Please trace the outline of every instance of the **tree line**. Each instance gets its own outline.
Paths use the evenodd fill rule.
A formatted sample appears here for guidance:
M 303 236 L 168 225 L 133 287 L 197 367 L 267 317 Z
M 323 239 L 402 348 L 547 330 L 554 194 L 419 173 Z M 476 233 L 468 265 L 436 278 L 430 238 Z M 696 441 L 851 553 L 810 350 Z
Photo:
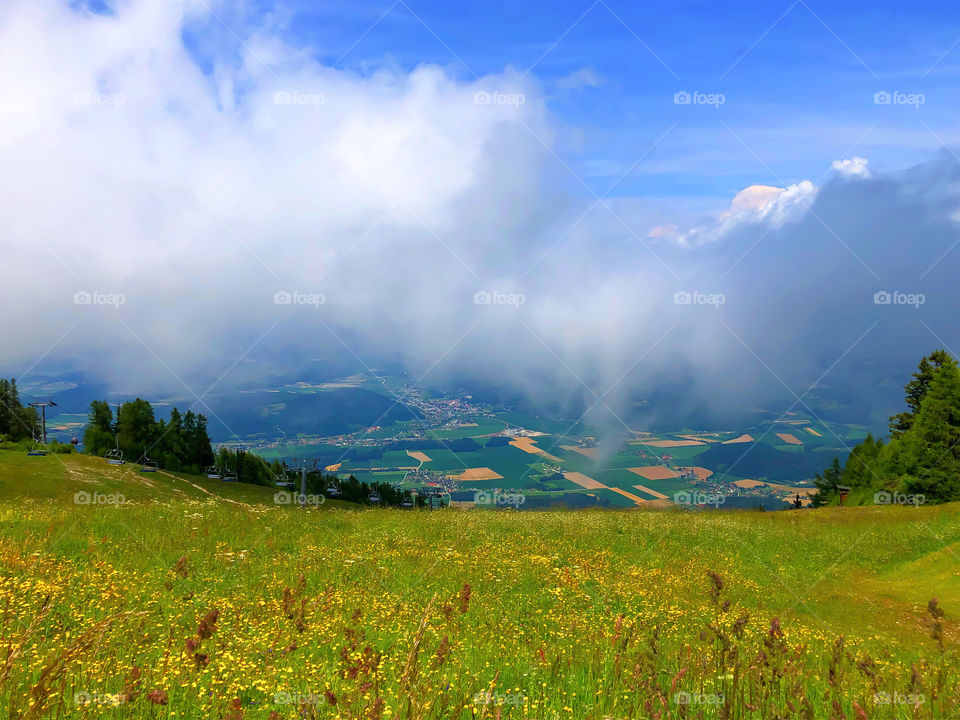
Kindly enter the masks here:
M 347 480 L 341 480 L 335 475 L 329 475 L 316 471 L 307 473 L 306 482 L 307 494 L 325 494 L 329 488 L 336 486 L 340 492 L 336 499 L 359 504 L 371 504 L 371 496 L 380 496 L 379 504 L 383 506 L 402 506 L 404 502 L 411 501 L 411 494 L 409 490 L 402 490 L 385 483 L 368 483 L 359 481 L 352 474 Z M 300 492 L 300 473 L 295 470 L 289 470 L 284 466 L 283 472 L 294 484 L 293 491 Z
M 156 461 L 162 469 L 198 473 L 214 462 L 214 454 L 207 430 L 207 418 L 190 410 L 183 414 L 174 406 L 168 419 L 156 419 L 152 405 L 146 400 L 139 398 L 120 404 L 115 415 L 107 401 L 92 401 L 83 440 L 85 453 L 104 457 L 109 451 L 120 450 L 127 461 L 134 462 Z
M 33 407 L 21 405 L 15 378 L 8 379 L 0 378 L 0 441 L 9 442 L 17 442 L 39 438 L 41 434 L 40 421 L 38 414 Z
M 112 451 L 120 450 L 125 460 L 132 462 L 155 461 L 160 469 L 191 474 L 205 474 L 215 468 L 218 475 L 246 483 L 273 488 L 277 481 L 293 481 L 295 491 L 300 492 L 300 472 L 278 461 L 268 462 L 257 454 L 240 448 L 222 447 L 214 451 L 207 429 L 208 421 L 204 415 L 188 410 L 183 414 L 174 406 L 168 419 L 157 419 L 150 401 L 137 398 L 119 405 L 115 414 L 107 401 L 92 401 L 83 439 L 84 453 L 103 457 Z M 380 495 L 382 505 L 400 506 L 411 497 L 409 492 L 398 490 L 388 484 L 361 482 L 351 475 L 346 481 L 316 470 L 307 474 L 308 493 L 323 494 L 333 485 L 340 489 L 339 500 L 369 505 L 371 495 Z
M 921 359 L 917 370 L 905 387 L 906 410 L 891 417 L 889 422 L 890 438 L 888 442 L 876 439 L 870 434 L 850 452 L 845 465 L 841 465 L 837 457 L 825 471 L 816 475 L 815 482 L 818 492 L 811 500 L 814 507 L 837 502 L 844 486 L 859 495 L 867 495 L 871 492 L 901 493 L 908 496 L 922 496 L 926 502 L 942 502 L 960 500 L 960 369 L 956 360 L 945 350 L 940 349 Z

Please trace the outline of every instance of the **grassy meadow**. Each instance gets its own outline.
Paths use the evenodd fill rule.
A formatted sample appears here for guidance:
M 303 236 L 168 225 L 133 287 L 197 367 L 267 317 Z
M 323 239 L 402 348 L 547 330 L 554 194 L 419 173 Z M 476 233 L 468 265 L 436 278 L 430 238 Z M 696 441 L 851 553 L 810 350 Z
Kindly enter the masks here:
M 272 490 L 162 473 L 148 475 L 83 456 L 32 457 L 0 450 L 0 713 L 10 718 L 478 718 L 632 720 L 656 718 L 949 718 L 960 708 L 960 507 L 871 507 L 789 512 L 696 512 L 648 510 L 561 512 L 362 510 L 332 501 L 306 510 L 274 504 Z

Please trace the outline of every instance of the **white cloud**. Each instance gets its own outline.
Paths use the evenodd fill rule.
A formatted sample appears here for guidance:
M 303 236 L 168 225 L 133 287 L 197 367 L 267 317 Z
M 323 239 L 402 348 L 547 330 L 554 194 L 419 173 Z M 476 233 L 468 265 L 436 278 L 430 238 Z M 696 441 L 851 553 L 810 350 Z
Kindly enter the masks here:
M 0 73 L 0 178 L 2 337 L 17 339 L 0 347 L 0 364 L 18 372 L 42 355 L 79 358 L 135 389 L 160 381 L 182 393 L 177 377 L 200 368 L 216 378 L 269 329 L 261 345 L 290 348 L 290 358 L 347 352 L 330 330 L 365 359 L 368 349 L 402 356 L 415 375 L 432 367 L 436 375 L 452 366 L 542 397 L 563 397 L 583 381 L 600 394 L 631 369 L 606 402 L 619 410 L 681 380 L 692 383 L 690 402 L 723 403 L 756 391 L 758 367 L 718 318 L 722 316 L 785 379 L 814 377 L 854 341 L 873 303 L 856 304 L 880 288 L 854 253 L 898 290 L 906 290 L 953 242 L 956 226 L 943 217 L 950 198 L 928 200 L 925 189 L 956 170 L 955 162 L 913 171 L 909 201 L 894 183 L 828 183 L 822 193 L 808 180 L 782 188 L 754 185 L 738 193 L 728 209 L 670 242 L 638 243 L 644 232 L 610 212 L 629 203 L 593 203 L 553 156 L 554 126 L 535 79 L 508 71 L 468 82 L 439 66 L 376 69 L 365 75 L 328 68 L 268 30 L 233 25 L 245 45 L 210 50 L 211 66 L 204 72 L 181 40 L 184 24 L 203 37 L 219 24 L 201 8 L 179 18 L 186 1 L 138 0 L 118 4 L 114 16 L 95 16 L 60 0 L 0 5 L 0 66 L 16 70 Z M 711 315 L 672 302 L 679 289 L 726 294 L 727 303 Z M 524 294 L 523 307 L 473 304 L 477 291 Z M 82 291 L 124 295 L 122 306 L 74 305 L 73 295 Z M 320 305 L 275 305 L 278 290 L 325 297 Z M 680 232 L 658 216 L 651 239 L 672 239 Z M 953 266 L 949 253 L 929 278 L 933 282 Z M 915 238 L 905 257 L 900 256 L 905 237 Z M 926 347 L 895 349 L 918 356 Z
M 768 205 L 773 202 L 784 192 L 784 188 L 762 185 L 752 185 L 737 193 L 732 202 L 729 213 L 734 213 L 749 210 L 761 211 Z
M 684 233 L 678 237 L 678 243 L 685 246 L 692 246 L 720 241 L 741 227 L 762 223 L 766 223 L 773 228 L 778 228 L 785 223 L 797 220 L 802 216 L 816 197 L 818 189 L 808 179 L 784 188 L 762 185 L 752 185 L 737 193 L 732 202 L 729 209 L 719 214 L 717 218 Z
M 846 159 L 842 159 L 833 161 L 831 166 L 839 175 L 864 178 L 870 178 L 871 174 L 868 168 L 868 159 L 856 156 Z

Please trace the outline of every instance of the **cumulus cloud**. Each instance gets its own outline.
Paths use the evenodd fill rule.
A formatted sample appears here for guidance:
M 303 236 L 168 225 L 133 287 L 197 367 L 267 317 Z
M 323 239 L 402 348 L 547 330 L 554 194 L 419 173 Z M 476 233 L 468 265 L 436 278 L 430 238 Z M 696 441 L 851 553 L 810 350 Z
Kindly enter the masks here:
M 871 175 L 868 166 L 868 159 L 855 156 L 851 158 L 836 160 L 831 165 L 832 169 L 842 176 L 848 176 L 864 178 L 869 178 Z
M 0 214 L 4 219 L 0 280 L 5 306 L 0 365 L 17 374 L 40 359 L 93 370 L 122 389 L 160 388 L 184 394 L 197 375 L 224 385 L 266 354 L 289 367 L 306 358 L 345 356 L 374 368 L 383 358 L 400 359 L 414 379 L 480 382 L 576 413 L 587 408 L 611 428 L 655 422 L 686 422 L 718 408 L 774 408 L 830 368 L 829 381 L 863 361 L 872 368 L 866 388 L 876 396 L 879 377 L 893 394 L 915 357 L 937 343 L 917 320 L 955 339 L 949 305 L 955 228 L 957 161 L 945 155 L 900 175 L 827 181 L 820 189 L 806 179 L 785 187 L 753 186 L 738 193 L 730 207 L 684 233 L 666 224 L 648 235 L 582 191 L 553 155 L 561 125 L 548 113 L 537 79 L 506 71 L 470 81 L 433 64 L 405 71 L 386 64 L 363 73 L 326 66 L 270 28 L 232 24 L 244 42 L 226 46 L 206 6 L 157 0 L 118 2 L 111 14 L 95 14 L 64 0 L 43 0 L 0 7 L 0 65 L 16 70 L 0 74 Z M 922 311 L 873 305 L 880 290 L 928 291 Z M 888 328 L 858 341 L 876 320 Z M 887 342 L 900 324 L 906 328 L 903 341 Z
M 692 229 L 678 237 L 678 243 L 687 246 L 719 241 L 734 232 L 740 227 L 765 223 L 774 229 L 801 217 L 817 194 L 817 189 L 812 182 L 805 180 L 785 188 L 762 185 L 753 185 L 737 193 L 732 202 L 729 209 L 719 214 L 718 218 Z
M 746 211 L 761 211 L 774 201 L 784 192 L 784 188 L 762 185 L 753 185 L 737 193 L 732 202 L 731 201 L 730 213 Z

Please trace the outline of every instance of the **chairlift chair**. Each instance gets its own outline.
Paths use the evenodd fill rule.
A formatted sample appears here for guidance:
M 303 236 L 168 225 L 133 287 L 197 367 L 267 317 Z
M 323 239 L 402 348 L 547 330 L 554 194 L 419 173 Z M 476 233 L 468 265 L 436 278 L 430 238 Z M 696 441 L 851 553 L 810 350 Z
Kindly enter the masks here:
M 222 479 L 225 482 L 237 482 L 238 480 L 236 473 L 232 472 L 227 472 Z
M 337 483 L 331 483 L 327 488 L 327 494 L 331 497 L 340 497 L 341 491 Z
M 30 448 L 27 452 L 27 456 L 45 456 L 47 453 L 47 449 L 44 444 L 34 440 Z
M 213 465 L 207 467 L 205 471 L 206 476 L 211 479 L 221 479 L 221 469 L 217 466 Z
M 157 472 L 159 466 L 157 462 L 150 459 L 146 456 L 144 456 L 141 461 L 140 472 Z
M 369 499 L 372 504 L 379 504 L 381 501 L 381 497 L 378 492 L 370 493 Z
M 121 465 L 125 463 L 122 450 L 119 447 L 119 440 L 117 437 L 116 443 L 116 447 L 106 453 L 105 457 L 108 463 L 112 465 Z

